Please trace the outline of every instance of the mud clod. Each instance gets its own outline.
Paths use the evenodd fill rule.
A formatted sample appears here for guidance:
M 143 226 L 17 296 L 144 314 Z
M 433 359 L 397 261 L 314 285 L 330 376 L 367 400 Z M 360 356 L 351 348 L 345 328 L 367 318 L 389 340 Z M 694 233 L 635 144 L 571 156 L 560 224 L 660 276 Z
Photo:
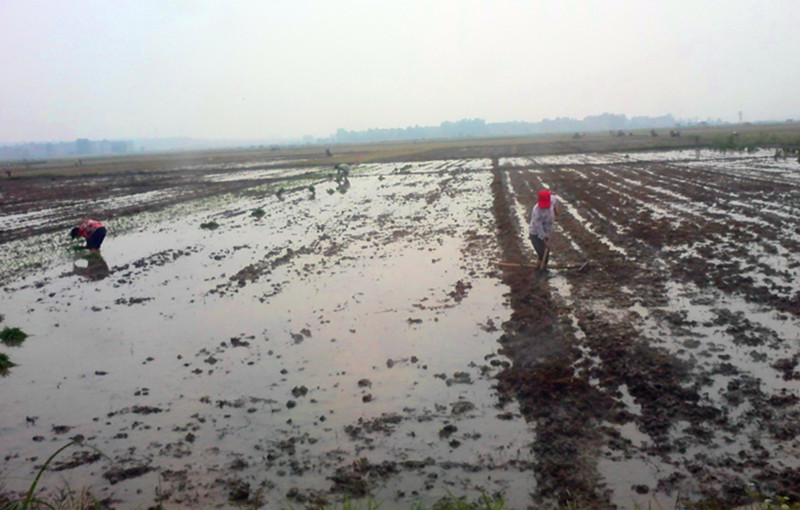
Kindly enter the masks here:
M 122 481 L 142 476 L 154 470 L 151 466 L 141 465 L 140 466 L 128 467 L 130 468 L 115 467 L 108 470 L 102 476 L 109 481 L 109 483 L 113 485 Z

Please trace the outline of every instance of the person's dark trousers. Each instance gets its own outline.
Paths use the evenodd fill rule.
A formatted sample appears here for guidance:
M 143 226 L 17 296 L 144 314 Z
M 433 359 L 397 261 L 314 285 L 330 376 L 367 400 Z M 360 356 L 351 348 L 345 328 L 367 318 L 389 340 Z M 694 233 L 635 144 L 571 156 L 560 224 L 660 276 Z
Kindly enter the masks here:
M 106 235 L 106 227 L 99 227 L 93 232 L 87 240 L 86 245 L 86 249 L 99 249 Z
M 535 235 L 529 235 L 529 237 L 537 254 L 540 261 L 543 259 L 544 253 L 546 249 L 546 244 L 544 240 Z M 549 252 L 546 258 L 549 259 Z M 545 265 L 547 264 L 547 260 L 545 260 Z

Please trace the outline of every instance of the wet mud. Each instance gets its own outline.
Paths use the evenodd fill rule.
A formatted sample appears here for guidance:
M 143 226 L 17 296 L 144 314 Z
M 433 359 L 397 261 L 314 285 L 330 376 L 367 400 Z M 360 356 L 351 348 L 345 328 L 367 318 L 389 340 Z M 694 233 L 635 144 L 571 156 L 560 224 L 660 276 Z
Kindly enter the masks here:
M 0 382 L 2 472 L 9 490 L 22 490 L 47 457 L 68 440 L 81 440 L 99 449 L 72 448 L 50 466 L 42 485 L 53 490 L 63 476 L 73 486 L 89 486 L 111 506 L 244 504 L 317 508 L 344 498 L 374 497 L 390 508 L 431 503 L 450 494 L 503 494 L 511 508 L 548 508 L 575 502 L 592 508 L 673 507 L 676 497 L 733 505 L 747 503 L 755 492 L 797 497 L 800 331 L 800 237 L 794 224 L 800 203 L 800 171 L 762 154 L 669 151 L 379 163 L 354 166 L 345 188 L 317 168 L 271 166 L 179 169 L 146 178 L 136 174 L 98 177 L 91 192 L 68 176 L 49 183 L 19 179 L 3 190 L 3 258 L 3 323 L 23 328 L 31 337 L 9 353 L 17 365 Z M 527 213 L 541 187 L 551 188 L 561 208 L 548 272 L 527 268 L 536 258 L 526 234 Z M 79 193 L 99 198 L 91 214 L 109 220 L 109 234 L 99 262 L 68 253 L 58 236 L 81 211 Z M 220 226 L 212 231 L 200 227 L 211 220 Z
M 500 341 L 514 365 L 498 375 L 503 390 L 520 401 L 525 418 L 536 423 L 537 492 L 542 499 L 555 494 L 563 504 L 574 498 L 598 508 L 619 505 L 619 493 L 681 496 L 733 506 L 750 502 L 754 493 L 799 497 L 795 480 L 797 440 L 794 370 L 798 346 L 798 237 L 792 226 L 798 202 L 799 169 L 771 167 L 766 161 L 708 156 L 702 159 L 687 151 L 668 162 L 655 155 L 637 155 L 642 161 L 632 162 L 629 155 L 587 156 L 536 158 L 495 169 L 495 201 L 494 205 L 505 253 L 517 262 L 531 259 L 519 219 L 542 187 L 549 187 L 562 201 L 560 228 L 554 241 L 553 258 L 556 263 L 587 263 L 588 270 L 553 271 L 535 278 L 525 269 L 503 268 L 503 280 L 510 285 L 513 314 Z M 619 487 L 627 463 L 649 474 L 640 481 L 627 479 L 628 487 Z

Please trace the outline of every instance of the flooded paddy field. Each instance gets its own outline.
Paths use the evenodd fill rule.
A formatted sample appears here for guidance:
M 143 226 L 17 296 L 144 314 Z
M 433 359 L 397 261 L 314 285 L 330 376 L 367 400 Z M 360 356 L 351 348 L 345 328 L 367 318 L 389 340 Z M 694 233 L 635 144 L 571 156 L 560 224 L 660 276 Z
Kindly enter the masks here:
M 800 350 L 800 235 L 796 221 L 800 200 L 800 164 L 774 160 L 768 151 L 726 153 L 691 151 L 541 155 L 359 164 L 345 180 L 334 180 L 331 166 L 256 161 L 225 165 L 202 164 L 170 172 L 3 180 L 0 327 L 18 327 L 30 335 L 20 347 L 0 347 L 16 364 L 0 382 L 0 471 L 7 490 L 24 491 L 47 456 L 75 437 L 103 452 L 75 446 L 56 459 L 40 483 L 47 489 L 87 487 L 116 508 L 143 508 L 160 501 L 177 507 L 249 503 L 271 507 L 315 507 L 349 497 L 373 496 L 385 508 L 405 508 L 449 496 L 503 495 L 511 508 L 544 508 L 572 501 L 606 509 L 658 504 L 672 508 L 677 497 L 743 503 L 753 491 L 798 497 L 798 389 Z M 512 266 L 535 258 L 524 224 L 539 188 L 550 187 L 562 207 L 548 273 Z M 70 252 L 67 231 L 84 213 L 105 221 L 110 231 L 99 259 Z

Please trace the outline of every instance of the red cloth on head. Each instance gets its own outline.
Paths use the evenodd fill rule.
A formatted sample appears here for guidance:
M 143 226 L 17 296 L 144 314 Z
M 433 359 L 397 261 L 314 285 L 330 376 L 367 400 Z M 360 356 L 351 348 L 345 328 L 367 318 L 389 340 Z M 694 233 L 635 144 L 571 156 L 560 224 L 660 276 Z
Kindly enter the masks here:
M 538 207 L 543 208 L 549 208 L 551 204 L 551 194 L 549 190 L 544 189 L 539 191 L 538 198 Z

